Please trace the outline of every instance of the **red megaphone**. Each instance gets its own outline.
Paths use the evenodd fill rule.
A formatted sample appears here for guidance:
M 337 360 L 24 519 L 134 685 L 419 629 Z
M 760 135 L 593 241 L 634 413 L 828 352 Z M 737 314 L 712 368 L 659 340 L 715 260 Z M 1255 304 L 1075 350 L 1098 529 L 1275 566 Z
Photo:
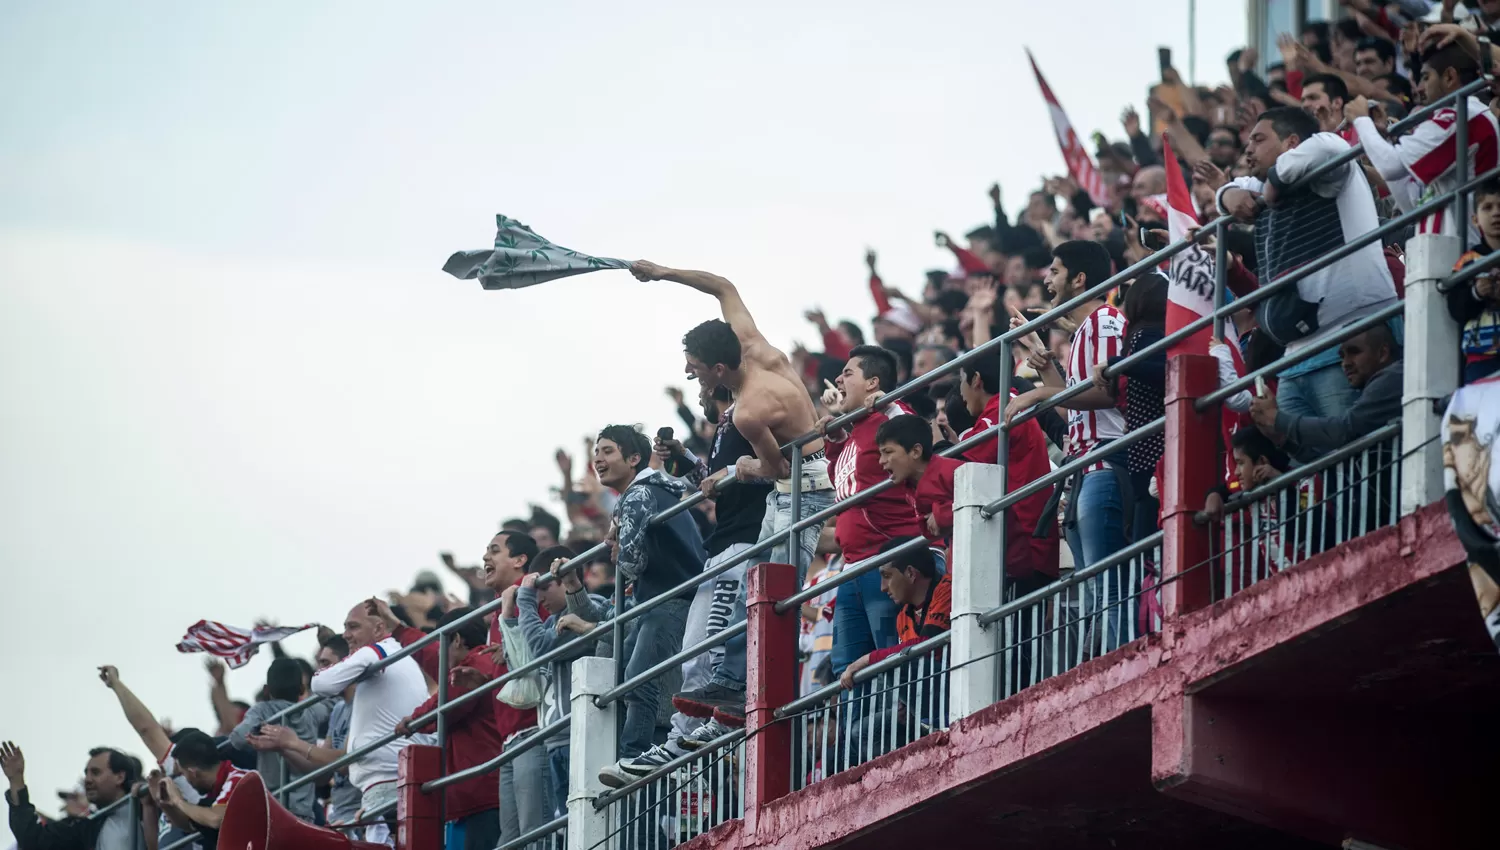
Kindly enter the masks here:
M 227 803 L 219 834 L 218 845 L 222 850 L 342 850 L 390 850 L 384 845 L 352 840 L 340 832 L 302 822 L 278 803 L 267 791 L 260 775 L 252 771 L 237 783 Z

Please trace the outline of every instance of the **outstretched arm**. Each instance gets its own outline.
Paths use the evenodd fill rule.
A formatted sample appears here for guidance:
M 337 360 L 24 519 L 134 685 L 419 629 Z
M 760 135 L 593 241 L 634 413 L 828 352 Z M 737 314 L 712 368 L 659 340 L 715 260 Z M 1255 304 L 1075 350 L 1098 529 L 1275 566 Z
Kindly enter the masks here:
M 156 760 L 160 762 L 166 757 L 171 746 L 171 742 L 166 733 L 147 707 L 120 681 L 118 670 L 112 666 L 102 666 L 100 670 L 100 678 L 115 694 L 126 718 Z
M 729 280 L 708 272 L 667 268 L 648 261 L 641 260 L 631 264 L 631 272 L 641 281 L 664 280 L 681 284 L 714 296 L 720 303 L 724 319 L 735 332 L 742 344 L 763 339 L 736 288 Z

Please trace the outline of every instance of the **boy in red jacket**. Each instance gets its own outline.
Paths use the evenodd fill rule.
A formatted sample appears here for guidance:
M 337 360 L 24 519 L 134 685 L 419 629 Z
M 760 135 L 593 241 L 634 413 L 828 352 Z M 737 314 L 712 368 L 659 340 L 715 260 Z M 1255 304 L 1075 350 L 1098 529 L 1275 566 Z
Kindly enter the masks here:
M 493 848 L 501 840 L 498 786 L 491 775 L 479 775 L 446 788 L 446 813 L 450 838 L 448 847 Z M 481 764 L 501 754 L 503 742 L 486 699 L 475 699 L 447 711 L 446 759 L 451 772 Z M 448 696 L 451 700 L 504 673 L 487 652 L 487 626 L 477 618 L 452 632 L 449 657 L 453 670 Z M 420 630 L 401 624 L 384 601 L 370 601 L 371 614 L 385 621 L 404 648 L 427 636 Z M 412 655 L 426 675 L 434 680 L 440 676 L 438 644 L 432 641 Z M 398 734 L 410 734 L 430 729 L 433 723 L 413 728 L 412 721 L 435 709 L 438 697 L 434 694 L 395 727 Z M 462 606 L 446 613 L 439 621 L 440 628 L 472 612 Z
M 931 425 L 919 416 L 901 415 L 889 419 L 878 428 L 876 439 L 881 465 L 899 486 L 924 530 L 927 540 L 950 548 L 953 522 L 954 475 L 961 462 L 947 457 L 933 456 Z
M 838 587 L 835 605 L 835 640 L 831 658 L 832 672 L 839 675 L 848 664 L 871 651 L 896 644 L 896 607 L 879 589 L 879 573 L 871 571 Z M 848 571 L 880 553 L 882 546 L 893 538 L 921 535 L 922 528 L 900 489 L 889 487 L 838 515 L 835 531 Z M 861 419 L 848 431 L 827 432 L 825 441 L 836 495 L 841 501 L 890 480 L 881 465 L 876 437 L 879 427 L 891 417 L 912 413 L 905 405 L 897 403 Z M 851 357 L 837 381 L 839 396 L 831 406 L 849 412 L 869 405 L 897 385 L 897 358 L 892 352 L 877 346 L 858 346 L 851 351 Z M 819 424 L 825 431 L 829 417 Z

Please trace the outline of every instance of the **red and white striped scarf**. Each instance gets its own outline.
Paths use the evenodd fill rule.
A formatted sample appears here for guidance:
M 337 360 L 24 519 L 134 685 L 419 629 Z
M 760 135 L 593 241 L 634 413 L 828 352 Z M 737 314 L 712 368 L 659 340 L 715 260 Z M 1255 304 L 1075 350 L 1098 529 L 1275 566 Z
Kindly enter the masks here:
M 279 641 L 291 635 L 316 626 L 317 624 L 280 627 L 258 627 L 248 630 L 213 621 L 200 620 L 188 628 L 177 648 L 181 653 L 205 652 L 223 659 L 230 668 L 239 668 L 246 664 L 256 653 L 260 644 Z

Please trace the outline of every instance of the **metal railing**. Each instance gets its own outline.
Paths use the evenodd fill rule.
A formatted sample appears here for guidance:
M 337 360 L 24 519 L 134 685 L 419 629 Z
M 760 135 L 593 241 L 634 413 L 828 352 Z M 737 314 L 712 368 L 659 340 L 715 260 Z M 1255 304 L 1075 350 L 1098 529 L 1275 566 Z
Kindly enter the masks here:
M 981 621 L 1004 632 L 1001 699 L 1153 628 L 1151 579 L 1160 569 L 1160 531 L 1093 565 L 1081 565 L 1059 581 L 992 609 Z M 917 644 L 855 676 L 857 700 L 873 707 L 862 715 L 845 708 L 838 685 L 829 685 L 776 711 L 777 720 L 794 720 L 803 734 L 794 736 L 798 787 L 947 723 L 946 708 L 947 635 Z M 616 839 L 645 838 L 667 847 L 742 813 L 745 732 L 738 730 L 596 800 L 596 809 L 610 809 L 620 828 Z M 1234 219 L 1224 215 L 1203 226 L 1194 237 L 1168 245 L 1077 296 L 882 396 L 875 404 L 837 416 L 829 429 L 840 429 L 944 379 L 987 357 L 999 357 L 1002 399 L 1009 399 L 1015 343 L 1210 237 L 1216 237 L 1216 291 L 1225 292 L 1225 229 Z M 1225 319 L 1447 205 L 1464 203 L 1463 194 L 1500 173 L 1498 167 L 1385 223 L 1378 228 L 1228 304 L 1128 356 L 1104 370 L 1110 379 L 1208 327 L 1221 328 Z M 785 444 L 792 461 L 792 522 L 785 530 L 666 592 L 604 620 L 582 641 L 612 635 L 617 662 L 623 670 L 621 627 L 667 601 L 785 543 L 796 554 L 796 536 L 896 485 L 888 480 L 807 517 L 800 516 L 802 447 L 824 436 L 815 430 Z M 979 513 L 992 520 L 1017 502 L 1068 479 L 1080 470 L 1163 430 L 1164 420 L 1156 420 L 1010 492 L 1005 486 L 1009 430 L 1088 391 L 1087 381 L 1062 391 L 946 452 L 955 456 L 986 440 L 996 439 L 1002 489 Z M 451 699 L 446 694 L 446 637 L 469 622 L 497 612 L 502 603 L 497 599 L 390 655 L 365 673 L 367 677 L 438 640 L 441 654 L 438 706 L 412 724 L 415 728 L 436 720 L 439 745 L 446 748 L 448 711 L 578 652 L 572 644 L 545 653 L 472 691 Z M 640 684 L 744 633 L 742 622 L 677 653 L 595 699 L 601 707 L 617 701 Z M 571 724 L 565 716 L 483 764 L 430 781 L 422 790 L 431 792 L 496 769 Z M 775 609 L 782 613 L 926 544 L 918 539 L 778 602 Z M 1416 125 L 1450 101 L 1458 101 L 1458 173 L 1467 174 L 1466 97 L 1484 87 L 1480 80 L 1415 113 L 1392 128 L 1393 133 Z M 278 797 L 348 766 L 399 737 L 392 733 L 278 787 Z M 1203 410 L 1253 382 L 1255 376 L 1282 370 L 1315 354 L 1304 350 L 1236 382 L 1197 402 Z M 548 847 L 567 823 L 561 818 L 507 842 L 503 847 Z M 1120 590 L 1090 612 L 1083 603 L 1090 586 L 1120 575 Z M 1362 155 L 1356 146 L 1309 172 L 1309 181 Z M 1400 312 L 1395 305 L 1336 333 L 1352 335 Z M 577 571 L 608 550 L 602 543 L 569 560 L 563 571 Z M 651 518 L 658 524 L 704 501 L 697 493 Z M 271 724 L 324 698 L 315 696 L 266 719 Z M 680 795 L 695 782 L 700 784 L 692 806 Z M 1482 273 L 1477 267 L 1455 277 L 1450 285 Z M 889 714 L 894 718 L 877 730 L 874 718 Z M 625 831 L 650 819 L 643 833 Z M 853 726 L 857 717 L 869 720 L 861 732 Z M 1276 480 L 1282 493 L 1293 484 Z
M 931 732 L 948 728 L 948 679 L 950 635 L 946 632 L 905 648 L 855 673 L 852 689 L 846 690 L 836 681 L 774 711 L 776 720 L 793 722 L 791 762 L 794 791 L 889 752 Z
M 1302 561 L 1376 529 L 1396 524 L 1399 512 L 1401 425 L 1397 420 L 1305 466 L 1294 468 L 1227 502 L 1221 532 L 1215 535 L 1222 561 L 1222 576 L 1216 574 L 1215 598 L 1225 598 Z
M 494 850 L 566 850 L 567 840 L 567 816 L 563 815 L 512 840 L 503 842 Z
M 661 850 L 689 841 L 721 824 L 744 816 L 745 763 L 743 753 L 747 733 L 739 729 L 670 761 L 652 774 L 601 796 L 594 803 L 596 810 L 605 811 L 610 832 L 604 848 L 623 850 Z

